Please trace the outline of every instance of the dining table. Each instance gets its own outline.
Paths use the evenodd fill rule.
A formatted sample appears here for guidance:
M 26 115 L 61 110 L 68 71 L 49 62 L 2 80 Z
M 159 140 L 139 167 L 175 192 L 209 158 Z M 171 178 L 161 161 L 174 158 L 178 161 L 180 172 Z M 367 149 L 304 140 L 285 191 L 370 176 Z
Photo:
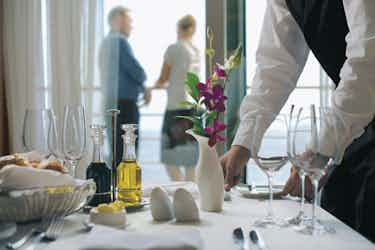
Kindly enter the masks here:
M 203 249 L 212 250 L 226 250 L 239 249 L 233 240 L 233 231 L 235 228 L 242 227 L 248 249 L 255 249 L 250 245 L 249 234 L 250 230 L 256 229 L 265 244 L 266 249 L 272 250 L 362 250 L 375 249 L 375 245 L 364 237 L 323 209 L 318 208 L 317 213 L 321 221 L 330 227 L 334 228 L 334 232 L 321 235 L 306 235 L 296 231 L 294 227 L 273 227 L 265 228 L 253 226 L 253 221 L 266 215 L 267 205 L 267 200 L 250 199 L 242 197 L 240 194 L 232 194 L 231 200 L 224 203 L 223 211 L 218 213 L 200 211 L 200 221 L 195 223 L 178 223 L 173 220 L 165 222 L 157 222 L 153 220 L 149 206 L 146 206 L 140 210 L 133 212 L 127 214 L 128 225 L 121 231 L 124 235 L 130 232 L 150 233 L 171 230 L 175 232 L 186 229 L 193 229 L 199 232 L 203 243 Z M 77 243 L 88 237 L 93 232 L 82 230 L 84 226 L 83 222 L 87 221 L 89 215 L 81 212 L 65 217 L 63 230 L 55 242 L 45 242 L 34 239 L 21 248 L 29 250 L 71 250 L 78 249 Z M 273 207 L 276 216 L 280 218 L 288 218 L 296 215 L 300 204 L 296 200 L 290 199 L 279 199 L 273 201 Z M 11 238 L 4 239 L 0 239 L 0 249 L 5 249 L 5 243 L 18 238 L 33 226 L 33 222 L 27 224 L 19 224 L 17 231 Z M 311 204 L 306 204 L 305 211 L 311 211 Z M 182 233 L 180 237 L 185 237 Z

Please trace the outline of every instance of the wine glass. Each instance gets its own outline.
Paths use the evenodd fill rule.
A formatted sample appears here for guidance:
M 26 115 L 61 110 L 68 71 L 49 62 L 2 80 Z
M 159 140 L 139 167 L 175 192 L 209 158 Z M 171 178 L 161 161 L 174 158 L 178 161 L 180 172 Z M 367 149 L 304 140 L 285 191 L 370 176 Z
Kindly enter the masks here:
M 300 229 L 306 225 L 304 224 L 309 222 L 309 218 L 305 214 L 304 208 L 305 206 L 305 180 L 306 174 L 303 168 L 301 168 L 301 164 L 298 159 L 295 149 L 293 145 L 295 136 L 295 130 L 297 123 L 297 116 L 306 116 L 305 113 L 310 111 L 310 109 L 305 107 L 300 107 L 296 113 L 295 111 L 295 107 L 296 106 L 292 105 L 290 110 L 290 114 L 288 120 L 288 125 L 287 148 L 287 153 L 289 160 L 293 166 L 297 170 L 300 179 L 301 189 L 301 198 L 299 210 L 297 215 L 291 218 L 288 218 L 287 221 L 290 225 L 296 225 Z
M 284 115 L 265 114 L 263 115 L 257 115 L 253 121 L 253 142 L 251 146 L 251 155 L 255 162 L 266 175 L 268 179 L 269 195 L 269 199 L 268 212 L 265 218 L 255 221 L 254 225 L 264 227 L 269 225 L 282 226 L 285 224 L 283 220 L 275 218 L 272 205 L 273 201 L 273 175 L 282 168 L 288 161 L 286 149 L 287 133 L 287 121 Z M 268 128 L 265 128 L 265 124 L 271 123 L 272 122 Z
M 51 124 L 50 128 L 48 132 L 48 145 L 49 149 L 53 156 L 57 159 L 63 159 L 64 157 L 63 150 L 62 152 L 62 147 L 61 134 L 58 126 L 57 125 L 57 119 L 53 112 L 51 110 L 50 114 L 51 118 L 50 117 L 51 123 Z
M 299 230 L 299 232 L 307 234 L 316 235 L 329 232 L 330 234 L 335 230 L 325 225 L 318 220 L 316 212 L 317 209 L 319 196 L 318 195 L 319 181 L 326 172 L 326 169 L 333 164 L 336 163 L 339 157 L 339 147 L 338 132 L 340 129 L 340 123 L 338 118 L 332 110 L 327 108 L 320 108 L 317 113 L 314 105 L 311 105 L 309 112 L 298 112 L 297 123 L 295 127 L 293 142 L 293 150 L 295 153 L 296 158 L 301 167 L 309 177 L 312 182 L 314 190 L 314 199 L 312 211 L 312 221 Z
M 40 154 L 44 158 L 49 158 L 50 152 L 48 146 L 48 132 L 51 125 L 51 118 L 50 113 L 52 112 L 48 109 L 26 109 L 23 126 L 22 140 L 23 146 L 25 151 L 34 151 Z
M 62 141 L 62 150 L 66 160 L 69 162 L 69 172 L 72 176 L 76 176 L 76 168 L 80 159 L 82 158 L 86 147 L 86 121 L 84 107 L 81 105 L 65 105 L 64 116 L 63 130 Z

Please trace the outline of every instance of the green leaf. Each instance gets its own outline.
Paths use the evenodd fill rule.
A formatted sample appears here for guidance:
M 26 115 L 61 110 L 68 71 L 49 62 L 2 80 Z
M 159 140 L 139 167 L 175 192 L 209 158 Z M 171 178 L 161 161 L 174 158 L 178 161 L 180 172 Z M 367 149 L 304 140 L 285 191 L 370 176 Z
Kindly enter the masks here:
M 229 58 L 225 64 L 225 69 L 227 72 L 227 73 L 239 67 L 241 63 L 242 54 L 242 50 L 243 50 L 241 43 L 236 49 L 232 55 Z
M 191 121 L 195 127 L 196 124 L 197 126 L 201 126 L 202 123 L 201 122 L 200 118 L 199 118 L 192 116 L 176 116 L 176 118 L 186 119 Z
M 194 126 L 192 129 L 193 132 L 198 135 L 205 136 L 206 136 L 206 134 L 203 128 L 197 127 Z
M 179 103 L 179 106 L 184 107 L 190 108 L 192 107 L 196 107 L 197 104 L 192 102 L 187 101 L 183 101 Z
M 199 82 L 199 77 L 195 74 L 191 72 L 188 72 L 187 75 L 186 79 L 185 84 L 187 88 L 187 90 L 190 96 L 197 102 L 199 101 L 199 90 L 197 86 L 197 85 Z
M 218 113 L 216 112 L 209 112 L 211 113 L 207 113 L 205 116 L 205 127 L 209 127 L 217 117 L 218 115 Z
M 192 122 L 193 124 L 193 125 L 192 129 L 194 133 L 205 136 L 205 133 L 202 120 L 200 117 L 196 116 L 176 116 L 176 118 L 186 119 Z

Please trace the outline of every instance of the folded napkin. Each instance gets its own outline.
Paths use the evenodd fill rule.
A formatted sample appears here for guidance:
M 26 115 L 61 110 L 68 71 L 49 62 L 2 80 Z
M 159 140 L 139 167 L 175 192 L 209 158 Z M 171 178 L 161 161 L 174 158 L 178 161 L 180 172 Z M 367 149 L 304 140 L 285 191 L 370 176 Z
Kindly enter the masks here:
M 173 195 L 177 189 L 182 188 L 183 188 L 189 191 L 193 196 L 193 197 L 198 198 L 199 194 L 199 192 L 198 188 L 196 184 L 192 182 L 170 182 L 172 183 L 162 184 L 153 184 L 145 185 L 143 188 L 142 193 L 143 197 L 150 197 L 152 189 L 156 187 L 162 187 L 169 194 L 167 195 L 173 196 Z
M 203 243 L 199 231 L 189 229 L 179 229 L 164 231 L 157 231 L 148 233 L 132 232 L 97 225 L 90 233 L 74 238 L 70 238 L 55 242 L 49 245 L 47 249 L 54 250 L 64 250 L 62 249 L 79 250 L 198 250 L 203 249 Z

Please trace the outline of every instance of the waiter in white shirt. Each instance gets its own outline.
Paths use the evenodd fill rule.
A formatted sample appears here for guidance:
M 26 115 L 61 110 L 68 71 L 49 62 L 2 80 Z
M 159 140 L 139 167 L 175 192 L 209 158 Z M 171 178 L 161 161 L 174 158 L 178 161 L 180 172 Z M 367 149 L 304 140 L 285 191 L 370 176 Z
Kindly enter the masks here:
M 250 119 L 263 112 L 271 112 L 278 113 L 296 85 L 297 80 L 304 67 L 309 51 L 312 51 L 326 72 L 337 86 L 332 96 L 332 107 L 342 120 L 344 130 L 339 132 L 343 139 L 341 164 L 332 169 L 323 191 L 322 204 L 324 208 L 371 240 L 375 242 L 375 120 L 373 120 L 375 111 L 375 0 L 269 0 L 264 20 L 263 28 L 256 58 L 258 64 L 253 82 L 253 90 L 243 101 L 240 111 L 241 122 L 231 149 L 221 158 L 225 176 L 226 190 L 237 184 L 239 174 L 250 158 L 250 145 L 253 137 L 251 135 Z M 265 122 L 265 127 L 269 126 L 269 122 Z

